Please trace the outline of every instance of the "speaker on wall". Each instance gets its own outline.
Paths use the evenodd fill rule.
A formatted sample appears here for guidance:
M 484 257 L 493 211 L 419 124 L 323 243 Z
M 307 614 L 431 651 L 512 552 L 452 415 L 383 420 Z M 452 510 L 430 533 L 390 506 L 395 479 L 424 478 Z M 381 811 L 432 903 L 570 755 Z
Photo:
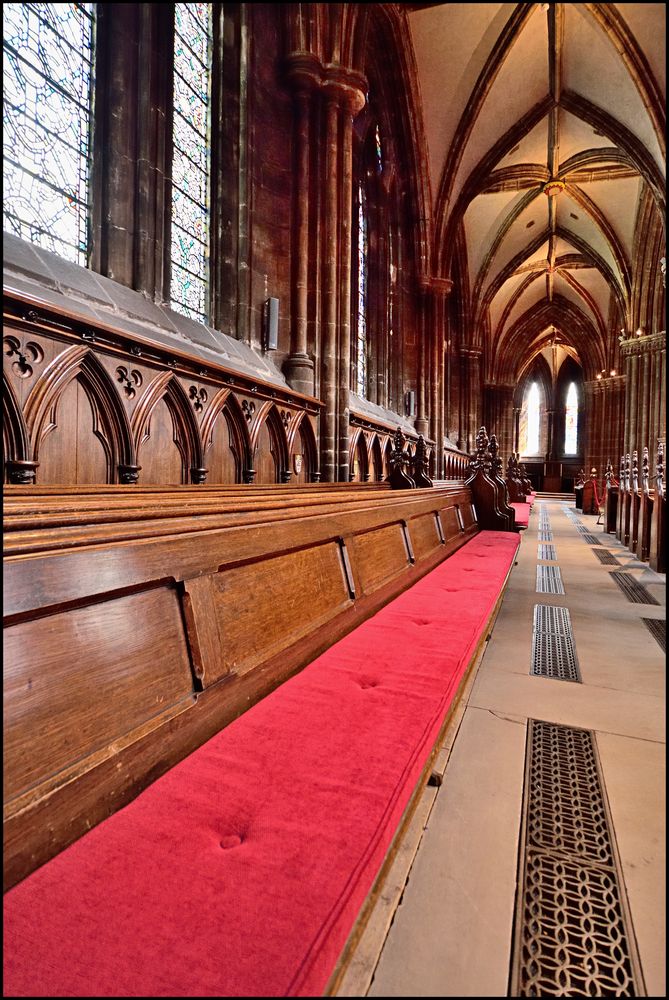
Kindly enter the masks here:
M 405 401 L 406 415 L 410 417 L 414 416 L 415 412 L 415 391 L 411 390 L 405 393 Z
M 271 297 L 266 300 L 264 307 L 263 337 L 265 350 L 276 350 L 278 347 L 278 328 L 279 306 L 279 299 L 275 297 Z

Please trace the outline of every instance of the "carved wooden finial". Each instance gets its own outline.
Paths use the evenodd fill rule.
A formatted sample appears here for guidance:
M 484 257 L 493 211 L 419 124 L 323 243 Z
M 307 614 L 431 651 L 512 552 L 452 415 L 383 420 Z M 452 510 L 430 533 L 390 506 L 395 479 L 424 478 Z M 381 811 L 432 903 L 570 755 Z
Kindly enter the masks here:
M 413 479 L 404 472 L 404 468 L 409 462 L 409 457 L 404 448 L 406 439 L 399 426 L 394 434 L 393 447 L 390 452 L 388 461 L 389 465 L 389 470 L 388 481 L 393 489 L 400 489 L 415 488 L 415 483 Z
M 641 476 L 642 482 L 642 488 L 644 493 L 648 493 L 649 487 L 649 478 L 650 474 L 649 463 L 649 451 L 648 447 L 644 446 L 643 451 Z
M 664 496 L 664 446 L 663 442 L 658 442 L 657 458 L 656 465 L 656 479 L 657 491 L 659 496 Z
M 413 476 L 416 486 L 424 488 L 432 487 L 433 483 L 428 474 L 428 469 L 427 450 L 424 438 L 422 434 L 418 437 L 415 454 L 413 460 Z
M 491 466 L 493 474 L 497 475 L 502 472 L 503 460 L 498 456 L 499 448 L 498 442 L 495 434 L 490 435 L 489 448 L 491 459 Z

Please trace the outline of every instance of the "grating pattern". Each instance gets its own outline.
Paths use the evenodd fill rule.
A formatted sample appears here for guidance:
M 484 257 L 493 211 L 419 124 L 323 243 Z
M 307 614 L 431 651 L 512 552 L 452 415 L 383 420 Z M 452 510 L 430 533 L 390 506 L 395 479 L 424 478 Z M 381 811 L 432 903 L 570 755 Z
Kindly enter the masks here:
M 580 683 L 581 679 L 576 655 L 571 623 L 569 609 L 557 606 L 543 605 L 535 605 L 534 613 L 531 675 L 576 682 Z
M 587 731 L 530 720 L 528 730 L 522 840 L 522 873 L 517 900 L 510 996 L 636 996 L 645 993 L 633 938 L 628 932 L 629 916 L 610 830 L 608 811 L 601 783 L 593 735 Z
M 538 565 L 536 575 L 536 593 L 564 594 L 565 592 L 560 570 L 558 566 L 552 566 Z
M 603 565 L 613 565 L 620 566 L 618 559 L 610 552 L 600 549 L 592 549 L 593 553 Z
M 553 532 L 549 529 L 540 529 L 538 535 L 538 540 L 541 542 L 549 542 L 553 541 Z
M 622 591 L 630 602 L 642 604 L 658 605 L 659 603 L 647 589 L 626 573 L 622 571 L 611 571 L 610 576 Z
M 538 544 L 538 554 L 537 558 L 541 560 L 551 560 L 555 561 L 557 557 L 555 547 L 553 544 Z
M 601 545 L 601 541 L 594 535 L 586 532 L 582 532 L 581 535 L 582 539 L 589 545 Z
M 642 618 L 641 620 L 656 640 L 662 649 L 662 650 L 666 652 L 666 620 L 648 619 Z

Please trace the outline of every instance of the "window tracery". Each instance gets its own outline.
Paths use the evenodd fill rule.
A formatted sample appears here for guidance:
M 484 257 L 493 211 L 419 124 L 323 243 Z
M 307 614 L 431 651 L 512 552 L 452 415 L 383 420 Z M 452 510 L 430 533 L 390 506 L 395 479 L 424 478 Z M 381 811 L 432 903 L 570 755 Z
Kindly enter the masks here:
M 89 231 L 91 150 L 91 118 L 94 71 L 93 45 L 96 4 L 86 3 L 7 3 L 3 5 L 4 100 L 3 121 L 4 229 L 76 263 L 86 266 L 90 247 Z

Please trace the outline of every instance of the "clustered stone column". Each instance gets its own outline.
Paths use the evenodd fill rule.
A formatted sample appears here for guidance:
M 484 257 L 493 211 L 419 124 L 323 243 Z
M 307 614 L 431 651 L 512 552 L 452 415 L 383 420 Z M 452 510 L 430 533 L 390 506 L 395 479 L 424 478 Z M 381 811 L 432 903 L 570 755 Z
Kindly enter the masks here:
M 656 453 L 658 441 L 666 441 L 666 335 L 662 332 L 654 335 L 634 336 L 621 344 L 620 352 L 625 365 L 626 383 L 627 388 L 624 411 L 624 435 L 622 451 L 626 454 L 636 449 L 641 453 L 644 447 L 648 447 L 651 457 Z
M 480 422 L 481 395 L 480 360 L 482 354 L 481 349 L 461 346 L 459 350 L 461 366 L 461 419 L 460 424 L 464 438 L 462 446 L 465 451 L 472 452 L 478 426 Z
M 625 403 L 626 376 L 613 376 L 584 382 L 585 400 L 585 411 L 588 416 L 586 425 L 585 460 L 585 467 L 589 469 L 595 467 L 598 472 L 598 482 L 602 479 L 606 466 L 610 461 L 616 470 L 623 448 L 623 415 Z
M 352 142 L 353 120 L 365 105 L 367 84 L 361 73 L 339 66 L 325 65 L 312 53 L 294 52 L 286 60 L 286 74 L 294 93 L 296 126 L 295 149 L 296 179 L 294 191 L 291 353 L 283 364 L 286 376 L 293 389 L 311 395 L 318 391 L 324 403 L 321 419 L 321 478 L 325 481 L 349 481 L 349 421 L 348 398 L 351 381 L 351 260 Z M 314 326 L 320 333 L 320 351 L 313 345 L 321 360 L 319 386 L 315 386 L 313 358 L 309 353 L 309 290 L 320 285 L 323 291 Z M 312 181 L 310 158 L 314 127 L 318 121 L 322 130 L 324 156 L 315 159 L 317 169 Z

